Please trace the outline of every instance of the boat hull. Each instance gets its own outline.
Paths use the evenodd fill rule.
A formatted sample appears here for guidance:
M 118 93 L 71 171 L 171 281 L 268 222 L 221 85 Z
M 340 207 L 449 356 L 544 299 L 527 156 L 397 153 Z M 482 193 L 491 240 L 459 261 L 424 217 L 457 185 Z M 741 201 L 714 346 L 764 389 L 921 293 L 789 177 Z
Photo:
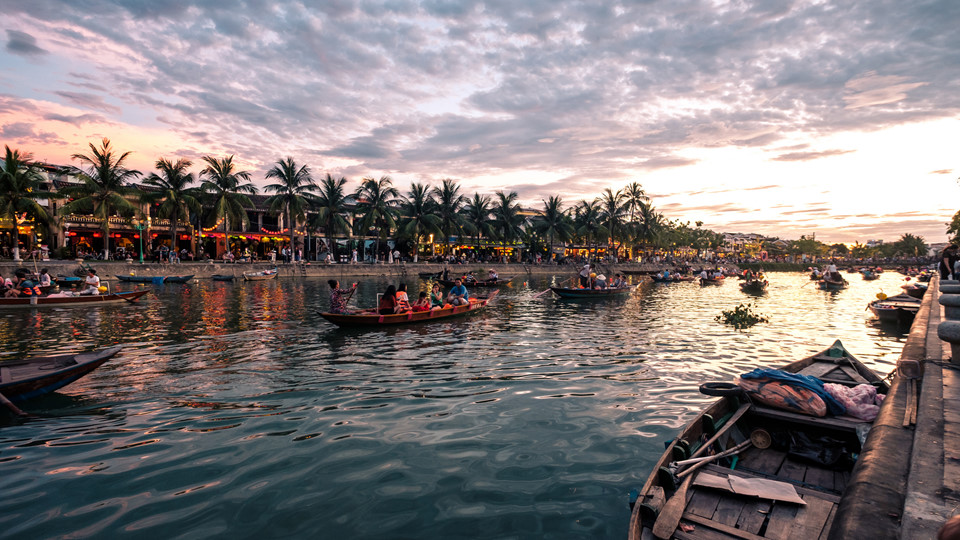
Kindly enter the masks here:
M 183 283 L 187 282 L 194 277 L 194 275 L 178 276 L 132 276 L 116 275 L 117 279 L 123 282 L 146 283 Z
M 271 271 L 258 272 L 250 273 L 244 273 L 243 276 L 244 281 L 263 281 L 277 279 L 278 273 L 275 269 Z
M 497 287 L 508 284 L 513 278 L 501 279 L 493 281 L 489 280 L 484 280 L 473 282 L 463 282 L 463 285 L 468 288 L 488 288 Z M 437 279 L 437 282 L 446 287 L 451 287 L 456 285 L 455 281 L 451 280 Z
M 32 297 L 0 298 L 0 308 L 27 308 L 60 307 L 90 306 L 95 305 L 133 302 L 149 292 L 145 290 L 125 292 L 102 295 L 89 295 L 66 297 Z
M 570 299 L 594 299 L 623 297 L 628 296 L 635 288 L 631 286 L 614 289 L 613 288 L 603 289 L 584 289 L 553 287 L 549 288 L 561 298 Z
M 94 370 L 119 352 L 123 347 L 117 346 L 106 349 L 73 355 L 63 355 L 33 358 L 17 362 L 0 363 L 0 393 L 13 401 L 22 401 L 55 391 L 75 381 Z
M 488 297 L 464 306 L 457 306 L 420 312 L 410 312 L 397 314 L 383 315 L 372 313 L 340 314 L 328 313 L 321 313 L 322 317 L 328 321 L 341 327 L 377 327 L 402 325 L 431 322 L 463 316 L 482 311 L 496 295 L 496 291 Z

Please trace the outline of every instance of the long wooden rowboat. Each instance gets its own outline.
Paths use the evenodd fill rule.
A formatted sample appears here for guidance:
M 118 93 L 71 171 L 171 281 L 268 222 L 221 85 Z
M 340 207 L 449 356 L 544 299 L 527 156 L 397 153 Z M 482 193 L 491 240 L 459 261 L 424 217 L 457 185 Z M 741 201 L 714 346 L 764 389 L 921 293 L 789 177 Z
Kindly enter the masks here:
M 824 280 L 818 281 L 818 288 L 821 290 L 841 290 L 846 288 L 848 284 L 847 280 L 838 281 Z
M 793 538 L 805 539 L 827 538 L 839 500 L 850 478 L 861 445 L 857 433 L 858 427 L 871 424 L 846 416 L 817 418 L 748 402 L 734 390 L 705 389 L 701 391 L 712 394 L 728 394 L 709 405 L 670 442 L 640 491 L 631 515 L 628 538 L 634 540 L 660 537 L 683 539 L 699 538 L 724 539 Z M 837 340 L 831 347 L 817 354 L 779 368 L 784 371 L 817 377 L 826 382 L 850 386 L 867 383 L 875 387 L 879 393 L 887 393 L 888 385 L 849 353 Z M 804 504 L 782 500 L 776 496 L 753 497 L 731 492 L 747 480 L 777 481 L 776 488 L 796 491 Z M 710 460 L 688 465 L 680 474 L 693 470 L 680 483 L 670 467 L 675 462 L 723 451 L 727 448 L 733 452 L 719 465 Z M 820 462 L 803 458 L 801 454 L 819 456 Z
M 127 303 L 132 303 L 150 291 L 144 290 L 123 292 L 100 295 L 56 296 L 38 296 L 7 298 L 0 298 L 0 308 L 21 308 L 86 306 L 106 304 Z
M 708 285 L 721 285 L 724 283 L 725 275 L 720 277 L 699 278 L 700 284 L 701 286 Z
M 12 401 L 21 401 L 55 391 L 91 372 L 123 349 L 120 345 L 105 349 L 84 353 L 30 358 L 18 361 L 0 362 L 0 393 Z
M 652 280 L 656 283 L 669 283 L 690 282 L 695 281 L 697 278 L 693 276 L 685 276 L 674 274 L 667 278 L 663 278 L 662 275 L 651 275 Z
M 258 281 L 275 279 L 279 272 L 275 269 L 271 270 L 266 270 L 258 272 L 251 272 L 242 274 L 245 281 Z
M 921 301 L 905 294 L 901 294 L 884 299 L 871 301 L 868 306 L 871 312 L 882 322 L 893 322 L 906 325 L 912 324 L 913 321 L 920 308 Z
M 746 281 L 740 284 L 740 289 L 745 293 L 759 294 L 764 292 L 768 286 L 768 282 L 765 280 L 749 280 L 751 281 Z
M 117 279 L 123 282 L 148 283 L 183 283 L 187 282 L 195 276 L 193 275 L 167 276 L 134 276 L 116 275 Z
M 493 280 L 481 280 L 470 282 L 461 280 L 464 286 L 468 288 L 474 287 L 475 288 L 481 288 L 498 287 L 506 284 L 512 281 L 513 277 L 507 278 Z M 451 287 L 456 285 L 455 280 L 436 279 L 437 282 L 446 287 Z
M 561 298 L 568 299 L 596 299 L 628 296 L 635 288 L 634 286 L 626 286 L 628 287 L 597 289 L 587 289 L 559 287 L 550 287 L 551 290 Z
M 397 314 L 381 315 L 374 310 L 369 310 L 352 314 L 337 314 L 326 312 L 320 315 L 328 321 L 341 327 L 358 327 L 387 326 L 430 322 L 458 316 L 462 316 L 481 311 L 495 298 L 499 291 L 494 290 L 487 298 L 470 298 L 470 305 L 454 306 L 420 312 L 410 312 Z

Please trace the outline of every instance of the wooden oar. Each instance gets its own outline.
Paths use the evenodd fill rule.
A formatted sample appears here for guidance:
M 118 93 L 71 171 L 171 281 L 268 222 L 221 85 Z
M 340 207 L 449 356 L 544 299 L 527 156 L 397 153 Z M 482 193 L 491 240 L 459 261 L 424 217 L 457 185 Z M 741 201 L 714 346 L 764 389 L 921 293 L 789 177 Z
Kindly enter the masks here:
M 710 462 L 710 460 L 704 460 L 697 463 L 685 472 L 687 476 L 681 485 L 660 511 L 652 531 L 657 538 L 670 538 L 677 528 L 682 517 L 683 512 L 686 506 L 686 493 L 694 477 L 691 473 L 703 465 Z M 733 414 L 720 430 L 697 450 L 690 458 L 695 458 L 704 452 L 730 428 L 735 425 L 737 420 L 749 409 L 750 403 L 745 403 Z
M 27 416 L 27 413 L 26 413 L 20 409 L 1 393 L 0 394 L 0 404 L 2 404 L 11 410 L 11 411 L 19 416 Z
M 538 298 L 550 291 L 553 290 L 549 286 L 548 288 L 541 292 L 535 295 L 534 298 Z M 580 276 L 574 276 L 576 277 L 565 280 L 558 284 L 556 285 L 559 286 L 579 277 Z

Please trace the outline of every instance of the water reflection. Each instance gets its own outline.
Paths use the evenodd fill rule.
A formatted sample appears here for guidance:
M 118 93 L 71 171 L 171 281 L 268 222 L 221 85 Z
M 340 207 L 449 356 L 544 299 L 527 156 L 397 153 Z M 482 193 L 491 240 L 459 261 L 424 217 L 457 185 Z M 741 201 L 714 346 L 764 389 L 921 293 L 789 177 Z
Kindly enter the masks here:
M 864 308 L 880 289 L 896 290 L 901 279 L 890 272 L 874 283 L 852 281 L 849 289 L 832 293 L 815 290 L 804 274 L 771 274 L 767 293 L 753 298 L 741 292 L 735 280 L 705 289 L 694 283 L 645 285 L 626 298 L 584 302 L 537 296 L 553 279 L 525 277 L 503 291 L 486 312 L 430 324 L 367 330 L 338 329 L 316 315 L 327 307 L 328 289 L 324 279 L 253 282 L 202 282 L 154 287 L 140 304 L 72 309 L 0 312 L 0 361 L 36 354 L 126 344 L 123 354 L 61 392 L 29 403 L 41 416 L 23 421 L 0 417 L 0 530 L 14 537 L 109 536 L 135 531 L 155 537 L 212 534 L 367 538 L 622 537 L 628 518 L 626 492 L 640 485 L 669 437 L 709 400 L 696 391 L 701 381 L 725 380 L 759 365 L 776 366 L 825 348 L 837 337 L 864 362 L 883 374 L 893 369 L 906 333 L 879 325 Z M 771 321 L 740 333 L 713 321 L 721 311 L 748 302 Z M 364 278 L 354 304 L 371 307 L 388 280 Z M 425 290 L 425 283 L 407 278 L 411 290 Z M 54 512 L 64 519 L 33 519 Z

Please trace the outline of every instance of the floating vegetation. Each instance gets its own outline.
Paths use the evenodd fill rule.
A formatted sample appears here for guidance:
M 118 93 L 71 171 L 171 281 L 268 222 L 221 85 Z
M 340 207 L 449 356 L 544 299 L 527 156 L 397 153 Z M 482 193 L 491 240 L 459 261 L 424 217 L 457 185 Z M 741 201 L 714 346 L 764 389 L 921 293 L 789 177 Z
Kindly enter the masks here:
M 759 323 L 765 322 L 769 322 L 768 318 L 761 314 L 754 313 L 752 309 L 753 304 L 741 304 L 732 310 L 725 310 L 715 318 L 716 321 L 733 326 L 735 329 L 740 330 L 751 327 Z

